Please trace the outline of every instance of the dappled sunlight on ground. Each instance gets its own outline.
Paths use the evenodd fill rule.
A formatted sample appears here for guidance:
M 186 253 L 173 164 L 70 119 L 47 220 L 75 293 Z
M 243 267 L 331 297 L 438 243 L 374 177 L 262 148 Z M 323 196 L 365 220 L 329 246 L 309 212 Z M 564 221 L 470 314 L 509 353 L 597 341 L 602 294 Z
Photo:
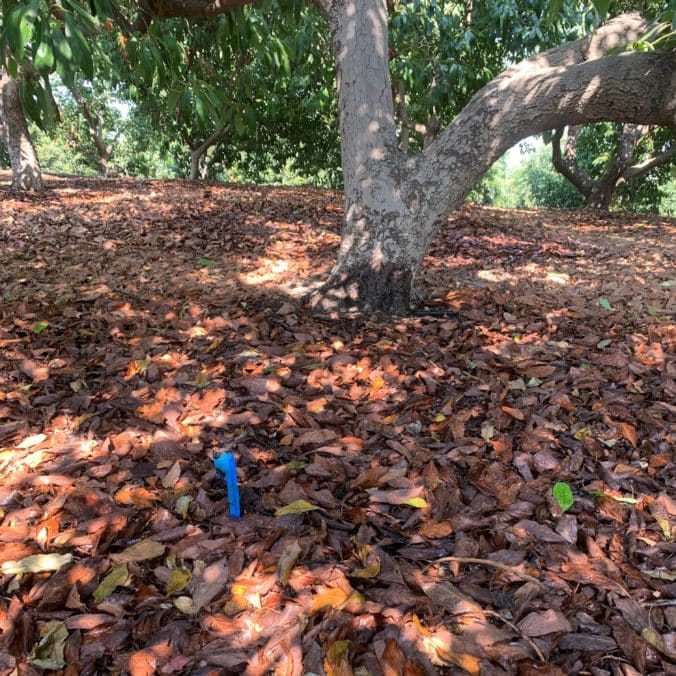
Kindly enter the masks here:
M 333 319 L 309 314 L 297 299 L 326 275 L 337 249 L 341 210 L 339 193 L 150 181 L 59 180 L 42 196 L 0 195 L 0 584 L 0 672 L 80 674 L 295 674 L 574 673 L 629 662 L 638 673 L 666 672 L 676 632 L 668 557 L 672 548 L 674 507 L 668 483 L 673 470 L 674 372 L 673 222 L 622 217 L 602 218 L 583 212 L 511 211 L 468 207 L 454 214 L 426 261 L 420 284 L 430 314 L 388 319 Z M 225 450 L 236 455 L 243 517 L 230 518 L 224 481 L 216 475 L 212 458 Z M 571 488 L 574 503 L 563 508 L 551 491 L 557 481 Z

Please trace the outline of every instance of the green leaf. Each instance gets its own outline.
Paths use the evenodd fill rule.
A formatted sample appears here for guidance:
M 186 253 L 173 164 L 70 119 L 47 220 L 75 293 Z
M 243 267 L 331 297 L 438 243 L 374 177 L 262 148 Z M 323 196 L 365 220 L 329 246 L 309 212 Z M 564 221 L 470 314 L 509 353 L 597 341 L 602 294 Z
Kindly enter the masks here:
M 609 302 L 606 298 L 601 298 L 599 301 L 599 305 L 603 308 L 609 311 L 613 310 Z
M 605 20 L 608 10 L 610 4 L 610 0 L 594 0 L 593 3 L 595 8 L 601 19 L 601 20 Z
M 20 20 L 19 27 L 20 40 L 21 46 L 20 48 L 22 53 L 26 44 L 28 44 L 32 37 L 38 12 L 39 6 L 38 0 L 33 0 L 25 9 Z
M 556 482 L 552 489 L 552 493 L 562 511 L 565 512 L 574 504 L 574 497 L 570 485 L 564 482 Z
M 125 584 L 129 576 L 127 565 L 125 564 L 114 567 L 106 577 L 101 582 L 93 593 L 93 597 L 96 604 L 102 600 L 110 595 L 117 587 Z
M 43 332 L 49 325 L 49 322 L 45 321 L 39 321 L 34 324 L 32 331 L 35 334 L 39 334 Z
M 39 641 L 34 647 L 28 660 L 29 663 L 41 669 L 50 670 L 59 670 L 66 666 L 64 655 L 65 643 L 69 635 L 65 623 L 59 620 L 54 620 L 47 623 L 44 629 L 44 633 Z
M 66 15 L 65 22 L 65 33 L 71 47 L 74 58 L 77 63 L 86 77 L 91 80 L 94 76 L 94 71 L 93 60 L 91 50 L 88 42 L 84 35 L 74 23 L 70 15 Z
M 34 64 L 37 70 L 42 73 L 46 73 L 50 72 L 54 65 L 54 53 L 51 39 L 47 33 L 45 32 L 39 45 L 38 46 L 34 60 Z
M 215 266 L 216 264 L 215 262 L 209 259 L 205 258 L 200 258 L 197 262 L 198 266 L 210 268 Z

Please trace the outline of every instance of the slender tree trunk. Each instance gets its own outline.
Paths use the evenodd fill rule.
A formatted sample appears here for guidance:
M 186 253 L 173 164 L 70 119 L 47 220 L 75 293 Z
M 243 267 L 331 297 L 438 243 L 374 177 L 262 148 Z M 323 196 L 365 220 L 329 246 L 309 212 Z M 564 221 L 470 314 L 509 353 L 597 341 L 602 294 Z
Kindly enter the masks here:
M 199 147 L 195 149 L 191 148 L 190 151 L 191 158 L 190 167 L 189 180 L 197 180 L 199 177 L 200 161 L 204 153 Z
M 104 113 L 100 106 L 98 106 L 99 110 L 93 111 L 89 104 L 77 85 L 74 84 L 69 88 L 76 102 L 79 106 L 87 123 L 88 132 L 91 140 L 97 152 L 98 158 L 97 163 L 99 175 L 105 179 L 108 175 L 108 163 L 113 149 L 112 145 L 107 143 L 105 137 L 105 124 Z
M 44 188 L 40 167 L 30 136 L 20 98 L 18 82 L 7 73 L 4 69 L 0 68 L 0 133 L 7 148 L 10 159 L 13 179 L 11 186 L 13 190 L 40 191 Z

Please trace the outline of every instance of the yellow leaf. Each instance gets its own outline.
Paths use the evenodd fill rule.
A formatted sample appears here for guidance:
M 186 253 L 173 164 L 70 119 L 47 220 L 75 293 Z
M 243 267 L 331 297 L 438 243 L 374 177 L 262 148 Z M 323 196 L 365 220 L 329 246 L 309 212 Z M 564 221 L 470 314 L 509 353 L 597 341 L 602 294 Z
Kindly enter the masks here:
M 577 440 L 582 440 L 593 433 L 590 428 L 588 427 L 583 427 L 575 432 L 573 436 Z
M 338 608 L 344 604 L 348 599 L 348 595 L 342 588 L 329 588 L 315 596 L 314 600 L 310 609 L 310 614 L 321 612 L 333 608 Z
M 380 573 L 381 567 L 381 562 L 377 554 L 370 545 L 364 544 L 360 544 L 358 550 L 358 555 L 363 566 L 361 569 L 357 569 L 351 573 L 351 576 L 366 579 L 375 577 Z
M 348 652 L 351 641 L 348 640 L 334 641 L 328 648 L 326 652 L 326 657 L 324 663 L 324 667 L 327 676 L 352 676 L 354 673 L 348 659 Z
M 432 640 L 434 649 L 441 663 L 447 666 L 456 666 L 474 676 L 479 676 L 481 673 L 481 667 L 479 658 L 469 654 L 452 650 L 450 651 L 441 646 L 438 641 Z
M 298 514 L 319 509 L 319 507 L 303 499 L 299 499 L 287 505 L 276 510 L 275 516 L 282 516 L 292 514 Z
M 404 501 L 402 504 L 417 508 L 423 509 L 428 507 L 428 503 L 424 499 L 420 497 L 413 497 Z
M 186 586 L 192 577 L 191 572 L 184 568 L 173 568 L 169 579 L 167 583 L 167 588 L 166 592 L 167 596 L 171 596 L 173 594 L 182 591 Z

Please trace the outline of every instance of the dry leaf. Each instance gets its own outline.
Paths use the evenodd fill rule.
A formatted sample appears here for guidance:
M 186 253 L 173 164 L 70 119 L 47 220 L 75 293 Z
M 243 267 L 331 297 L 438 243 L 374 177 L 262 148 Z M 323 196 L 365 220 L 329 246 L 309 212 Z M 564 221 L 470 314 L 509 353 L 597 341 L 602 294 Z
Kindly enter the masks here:
M 228 582 L 229 571 L 227 558 L 224 558 L 204 568 L 200 573 L 195 573 L 191 585 L 193 590 L 192 595 L 195 610 L 198 611 L 207 605 L 225 590 Z
M 277 570 L 281 586 L 286 586 L 288 583 L 294 566 L 299 557 L 302 552 L 302 548 L 296 539 L 287 545 L 280 556 L 277 566 Z
M 151 540 L 147 539 L 139 542 L 131 546 L 119 553 L 111 554 L 110 557 L 111 561 L 118 564 L 144 561 L 153 559 L 163 555 L 166 548 L 164 544 Z

